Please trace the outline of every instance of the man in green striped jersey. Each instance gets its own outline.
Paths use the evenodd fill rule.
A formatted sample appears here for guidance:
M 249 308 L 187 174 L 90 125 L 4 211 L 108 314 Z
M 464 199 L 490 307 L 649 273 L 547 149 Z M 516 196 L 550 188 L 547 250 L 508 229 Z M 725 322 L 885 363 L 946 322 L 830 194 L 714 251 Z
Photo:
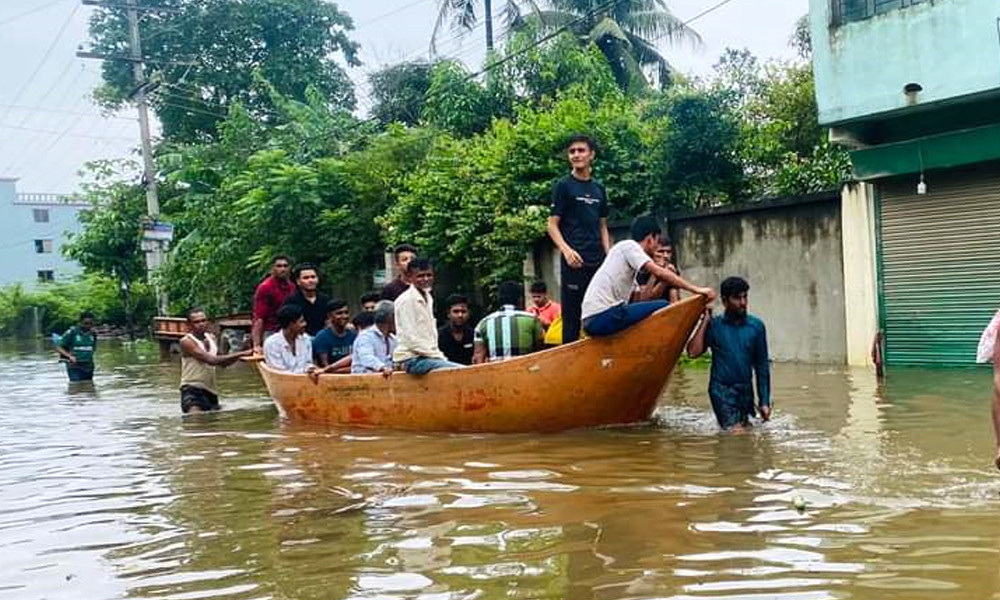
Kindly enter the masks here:
M 512 282 L 504 282 L 499 285 L 498 296 L 501 309 L 482 319 L 475 330 L 473 364 L 506 360 L 510 358 L 525 355 L 542 349 L 543 345 L 544 333 L 539 319 L 530 313 L 523 311 L 523 291 L 520 285 Z

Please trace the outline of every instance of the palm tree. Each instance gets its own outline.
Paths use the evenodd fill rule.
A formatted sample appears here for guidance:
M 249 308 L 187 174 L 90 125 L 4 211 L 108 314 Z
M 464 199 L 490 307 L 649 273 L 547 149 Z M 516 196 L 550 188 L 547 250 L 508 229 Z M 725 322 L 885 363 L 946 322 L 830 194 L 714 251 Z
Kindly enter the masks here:
M 436 55 L 436 43 L 438 35 L 448 17 L 452 16 L 452 23 L 455 28 L 471 31 L 476 27 L 479 19 L 477 8 L 480 3 L 476 0 L 439 0 L 439 9 L 431 40 L 431 52 Z M 485 24 L 486 48 L 488 52 L 493 52 L 494 46 L 493 13 L 492 14 L 493 0 L 482 0 L 482 14 Z M 505 23 L 510 27 L 520 22 L 522 18 L 517 0 L 506 0 L 503 11 Z M 525 0 L 537 14 L 540 11 L 534 0 Z
M 670 81 L 672 68 L 656 46 L 657 41 L 665 40 L 670 44 L 687 42 L 695 46 L 703 44 L 700 35 L 673 14 L 663 0 L 545 0 L 552 10 L 541 11 L 524 19 L 525 23 L 537 22 L 542 31 L 551 31 L 563 27 L 579 36 L 586 43 L 594 42 L 606 57 L 620 85 L 627 89 L 637 85 L 645 87 L 649 83 L 644 74 L 644 68 L 655 68 L 660 85 L 664 86 Z

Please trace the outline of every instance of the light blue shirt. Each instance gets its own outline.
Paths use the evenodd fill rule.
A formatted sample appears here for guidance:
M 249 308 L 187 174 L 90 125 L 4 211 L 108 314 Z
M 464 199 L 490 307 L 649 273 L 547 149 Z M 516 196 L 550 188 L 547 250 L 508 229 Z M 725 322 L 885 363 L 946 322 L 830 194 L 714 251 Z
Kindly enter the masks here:
M 379 372 L 384 368 L 393 366 L 393 356 L 397 343 L 395 335 L 383 336 L 378 327 L 372 326 L 359 333 L 352 347 L 352 358 L 351 373 L 358 374 Z
M 264 343 L 263 350 L 266 364 L 273 369 L 294 374 L 305 374 L 312 365 L 312 342 L 310 337 L 304 333 L 300 334 L 295 340 L 294 351 L 282 332 L 278 331 L 267 338 Z

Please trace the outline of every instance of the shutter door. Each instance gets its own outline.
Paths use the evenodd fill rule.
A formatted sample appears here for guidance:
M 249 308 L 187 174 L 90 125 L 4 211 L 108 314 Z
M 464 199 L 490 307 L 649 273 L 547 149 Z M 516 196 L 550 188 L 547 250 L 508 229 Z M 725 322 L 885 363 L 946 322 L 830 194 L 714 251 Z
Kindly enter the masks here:
M 885 359 L 888 365 L 969 366 L 974 365 L 977 346 L 982 331 L 1000 305 L 1000 165 L 993 163 L 974 168 L 933 173 L 927 176 L 928 194 L 916 195 L 917 177 L 880 183 L 881 215 L 881 267 L 884 317 Z

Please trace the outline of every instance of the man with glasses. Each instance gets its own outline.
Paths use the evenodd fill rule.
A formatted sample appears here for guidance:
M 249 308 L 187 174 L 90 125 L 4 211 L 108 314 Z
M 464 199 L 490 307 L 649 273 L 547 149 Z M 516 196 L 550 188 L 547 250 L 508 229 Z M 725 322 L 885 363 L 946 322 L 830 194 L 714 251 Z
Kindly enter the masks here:
M 553 189 L 551 209 L 547 230 L 550 237 L 561 253 L 561 296 L 563 327 L 562 343 L 574 342 L 579 338 L 583 297 L 589 283 L 611 247 L 610 235 L 607 227 L 608 205 L 607 194 L 603 185 L 592 177 L 592 164 L 595 157 L 595 142 L 586 135 L 578 134 L 571 137 L 566 149 L 572 172 L 556 182 Z
M 278 330 L 277 312 L 294 293 L 296 289 L 290 278 L 290 258 L 286 255 L 281 254 L 273 256 L 271 274 L 260 283 L 256 289 L 254 296 L 253 309 L 253 321 L 251 333 L 254 354 L 259 354 L 263 353 L 263 342 L 266 336 Z

